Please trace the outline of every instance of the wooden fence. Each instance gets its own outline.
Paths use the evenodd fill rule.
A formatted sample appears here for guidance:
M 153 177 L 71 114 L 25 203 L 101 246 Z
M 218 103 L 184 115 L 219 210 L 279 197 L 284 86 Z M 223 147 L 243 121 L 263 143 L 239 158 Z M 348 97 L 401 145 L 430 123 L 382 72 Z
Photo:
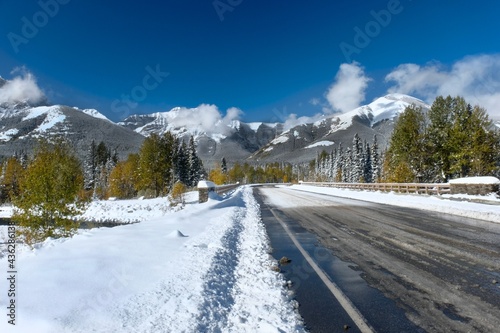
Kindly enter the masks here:
M 301 182 L 301 184 L 306 185 L 325 187 L 352 189 L 388 192 L 405 193 L 425 194 L 430 195 L 439 195 L 449 193 L 451 192 L 450 184 L 446 183 L 433 184 L 415 183 L 343 183 L 321 182 Z

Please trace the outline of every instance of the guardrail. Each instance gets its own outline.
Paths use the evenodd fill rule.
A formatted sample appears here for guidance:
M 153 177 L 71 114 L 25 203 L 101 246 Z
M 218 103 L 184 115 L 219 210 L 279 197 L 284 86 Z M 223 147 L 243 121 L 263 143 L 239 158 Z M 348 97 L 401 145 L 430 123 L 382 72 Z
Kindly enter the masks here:
M 231 184 L 223 185 L 219 185 L 215 187 L 215 192 L 218 194 L 223 194 L 234 189 L 235 189 L 241 185 L 238 183 L 236 184 Z
M 449 183 L 437 183 L 433 184 L 417 183 L 342 183 L 320 182 L 301 182 L 301 184 L 306 185 L 325 187 L 343 188 L 348 189 L 366 190 L 387 192 L 406 193 L 411 193 L 433 195 L 439 195 L 447 193 L 451 193 L 451 187 Z

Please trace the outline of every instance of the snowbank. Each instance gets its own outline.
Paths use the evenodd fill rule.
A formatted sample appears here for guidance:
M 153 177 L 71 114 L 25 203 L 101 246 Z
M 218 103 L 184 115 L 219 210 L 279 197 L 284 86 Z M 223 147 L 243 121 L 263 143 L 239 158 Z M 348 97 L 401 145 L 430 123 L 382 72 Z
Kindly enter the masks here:
M 495 177 L 491 177 L 485 176 L 483 177 L 470 177 L 455 179 L 449 181 L 450 184 L 485 184 L 489 185 L 500 184 L 500 180 Z
M 119 200 L 112 199 L 108 200 L 99 200 L 93 201 L 82 215 L 78 217 L 93 222 L 104 222 L 115 221 L 121 223 L 129 223 L 140 222 L 159 218 L 179 209 L 178 207 L 172 207 L 168 198 L 164 197 L 163 198 Z M 184 200 L 189 203 L 197 202 L 198 198 L 198 191 L 184 193 Z
M 197 188 L 201 188 L 205 189 L 210 188 L 214 188 L 216 187 L 215 183 L 214 183 L 210 181 L 199 181 L 197 185 Z

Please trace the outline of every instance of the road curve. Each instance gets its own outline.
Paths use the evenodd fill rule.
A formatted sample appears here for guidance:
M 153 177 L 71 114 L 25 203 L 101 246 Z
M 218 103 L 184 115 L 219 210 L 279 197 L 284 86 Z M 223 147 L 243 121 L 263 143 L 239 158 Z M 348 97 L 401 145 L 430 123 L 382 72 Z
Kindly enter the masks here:
M 500 325 L 500 224 L 393 206 L 369 203 L 348 199 L 308 193 L 282 188 L 259 188 L 259 193 L 263 195 L 265 203 L 316 235 L 324 246 L 332 250 L 335 256 L 355 264 L 369 285 L 379 290 L 388 298 L 394 300 L 414 324 L 428 332 L 498 332 Z

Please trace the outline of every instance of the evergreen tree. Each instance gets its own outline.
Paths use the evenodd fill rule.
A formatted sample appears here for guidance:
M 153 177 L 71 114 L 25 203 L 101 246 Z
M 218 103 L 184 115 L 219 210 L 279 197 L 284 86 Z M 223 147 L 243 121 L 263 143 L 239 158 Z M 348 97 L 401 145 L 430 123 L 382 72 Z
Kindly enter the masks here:
M 176 167 L 178 176 L 177 180 L 186 185 L 191 186 L 190 174 L 191 174 L 188 148 L 184 140 L 179 146 L 177 156 Z
M 339 143 L 339 147 L 337 152 L 336 167 L 335 182 L 341 182 L 344 180 L 343 171 L 344 155 L 344 151 L 341 143 Z
M 352 179 L 352 171 L 351 173 L 352 167 L 352 153 L 351 148 L 348 147 L 346 150 L 342 160 L 342 182 L 350 183 L 353 182 Z
M 492 124 L 488 117 L 486 111 L 478 106 L 473 107 L 462 98 L 457 97 L 453 114 L 454 122 L 451 128 L 449 147 L 450 155 L 449 159 L 450 163 L 449 175 L 454 178 L 459 177 L 486 175 L 491 175 L 495 173 L 496 165 L 496 157 L 500 153 L 499 146 L 499 138 L 498 134 L 491 130 Z
M 427 131 L 427 149 L 429 152 L 429 165 L 430 169 L 429 174 L 434 178 L 430 181 L 446 182 L 449 177 L 450 163 L 449 156 L 450 158 L 450 148 L 449 141 L 451 134 L 451 128 L 453 123 L 452 112 L 455 102 L 451 96 L 445 97 L 439 96 L 433 103 L 430 110 L 426 113 L 429 120 L 429 125 Z
M 370 152 L 371 170 L 372 178 L 372 182 L 377 182 L 380 180 L 381 174 L 381 170 L 380 159 L 378 149 L 378 141 L 376 136 L 375 134 L 373 141 Z
M 364 181 L 367 183 L 372 183 L 373 181 L 373 174 L 371 158 L 371 149 L 369 144 L 365 141 L 364 143 L 363 156 L 363 173 Z
M 83 164 L 84 170 L 84 190 L 91 192 L 93 197 L 96 197 L 101 199 L 106 197 L 107 195 L 109 184 L 109 176 L 112 170 L 118 161 L 117 152 L 112 153 L 111 149 L 108 148 L 105 143 L 101 141 L 97 146 L 94 140 L 92 141 Z
M 429 121 L 427 140 L 431 152 L 428 163 L 431 167 L 429 173 L 431 181 L 440 181 L 445 182 L 451 178 L 482 175 L 490 175 L 495 174 L 497 167 L 495 160 L 499 154 L 499 135 L 492 129 L 492 125 L 485 110 L 477 105 L 473 107 L 461 97 L 453 97 L 449 96 L 445 98 L 440 96 L 436 99 L 428 113 Z
M 396 182 L 412 182 L 418 180 L 421 176 L 425 167 L 425 154 L 426 150 L 425 139 L 425 117 L 422 109 L 412 105 L 408 107 L 404 111 L 395 122 L 393 134 L 390 140 L 390 145 L 387 154 L 387 158 L 389 158 L 388 165 L 390 167 L 389 174 L 394 175 L 389 181 Z M 394 170 L 400 170 L 397 174 Z
M 337 152 L 336 148 L 334 148 L 331 153 L 330 156 L 330 169 L 328 173 L 328 181 L 332 182 L 335 181 L 336 169 L 336 158 Z
M 89 191 L 94 190 L 95 182 L 97 178 L 97 146 L 93 139 L 92 141 L 84 161 L 84 189 Z
M 225 157 L 223 157 L 221 161 L 221 171 L 223 174 L 227 174 L 228 170 L 227 167 L 227 163 Z
M 199 181 L 205 177 L 205 173 L 201 159 L 198 156 L 196 150 L 196 145 L 193 137 L 191 136 L 189 143 L 188 149 L 189 165 L 190 166 L 189 179 L 190 180 L 188 186 L 193 187 L 197 185 Z
M 351 168 L 350 182 L 355 183 L 361 181 L 363 174 L 363 159 L 362 144 L 359 135 L 356 133 L 353 139 L 352 154 L 351 164 L 352 170 Z

